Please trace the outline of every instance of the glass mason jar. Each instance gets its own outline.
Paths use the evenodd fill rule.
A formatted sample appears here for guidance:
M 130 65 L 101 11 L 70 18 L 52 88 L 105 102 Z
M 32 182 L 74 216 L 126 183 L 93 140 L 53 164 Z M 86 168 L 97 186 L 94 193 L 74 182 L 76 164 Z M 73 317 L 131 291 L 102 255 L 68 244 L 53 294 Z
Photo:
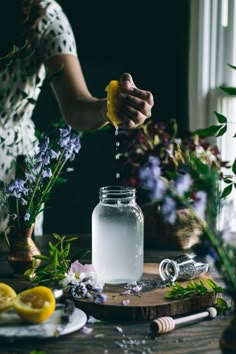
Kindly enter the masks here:
M 125 283 L 137 281 L 141 278 L 143 271 L 143 217 L 141 209 L 137 204 L 135 199 L 136 191 L 134 187 L 114 186 L 107 186 L 100 188 L 99 197 L 100 201 L 93 211 L 92 216 L 92 263 L 99 277 L 106 283 L 114 284 L 119 283 Z

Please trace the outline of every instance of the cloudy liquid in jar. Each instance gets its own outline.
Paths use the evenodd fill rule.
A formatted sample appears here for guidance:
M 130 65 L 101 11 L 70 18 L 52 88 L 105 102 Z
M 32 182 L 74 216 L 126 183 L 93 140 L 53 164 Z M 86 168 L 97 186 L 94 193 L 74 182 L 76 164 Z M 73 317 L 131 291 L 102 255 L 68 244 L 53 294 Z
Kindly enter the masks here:
M 112 194 L 108 192 L 108 197 L 101 201 L 101 192 L 100 195 L 100 201 L 93 211 L 92 220 L 92 262 L 100 278 L 106 282 L 111 284 L 132 282 L 140 279 L 143 271 L 143 218 L 142 211 L 136 203 L 133 192 L 135 188 L 119 187 L 102 187 L 105 188 L 115 188 L 116 192 Z M 133 191 L 127 196 L 125 196 L 128 191 Z

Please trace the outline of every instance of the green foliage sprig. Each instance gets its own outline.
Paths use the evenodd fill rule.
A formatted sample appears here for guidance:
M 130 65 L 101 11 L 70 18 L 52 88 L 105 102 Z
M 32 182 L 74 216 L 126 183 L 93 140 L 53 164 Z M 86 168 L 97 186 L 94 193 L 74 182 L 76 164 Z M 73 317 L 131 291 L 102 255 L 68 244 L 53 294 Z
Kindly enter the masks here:
M 65 274 L 68 272 L 71 262 L 70 256 L 71 242 L 77 239 L 77 237 L 73 237 L 69 238 L 65 236 L 61 236 L 55 233 L 52 234 L 57 241 L 53 244 L 50 240 L 48 246 L 48 255 L 36 255 L 33 260 L 32 267 L 24 273 L 25 276 L 30 282 L 40 284 L 46 285 L 55 286 L 59 285 L 60 281 L 65 278 Z M 81 252 L 77 255 L 77 259 L 81 259 L 86 253 L 90 252 L 86 250 Z M 43 262 L 38 267 L 37 264 L 37 260 L 41 260 Z
M 177 298 L 184 298 L 190 296 L 197 295 L 195 296 L 200 296 L 214 292 L 217 293 L 222 293 L 223 290 L 221 286 L 217 285 L 214 281 L 210 279 L 205 279 L 207 286 L 204 284 L 202 280 L 199 280 L 199 282 L 192 281 L 185 287 L 182 286 L 177 282 L 173 285 L 167 294 L 167 297 L 172 299 Z
M 206 284 L 206 286 L 202 280 L 198 280 L 200 282 L 192 281 L 185 287 L 181 286 L 178 282 L 175 282 L 173 286 L 172 286 L 167 294 L 167 298 L 172 299 L 181 299 L 192 296 L 202 296 L 208 294 L 220 294 L 223 292 L 223 288 L 217 284 L 211 279 L 209 279 L 209 278 L 205 280 Z M 226 301 L 221 297 L 220 297 L 216 299 L 216 303 L 215 305 L 218 314 L 225 313 L 228 309 L 229 311 L 229 307 Z

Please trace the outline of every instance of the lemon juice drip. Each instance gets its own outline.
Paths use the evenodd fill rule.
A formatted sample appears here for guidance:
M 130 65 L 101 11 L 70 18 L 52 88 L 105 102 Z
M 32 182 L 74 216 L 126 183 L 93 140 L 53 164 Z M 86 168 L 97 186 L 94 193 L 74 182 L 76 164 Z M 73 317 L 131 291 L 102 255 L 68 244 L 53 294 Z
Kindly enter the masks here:
M 115 128 L 115 135 L 117 138 L 115 144 L 115 159 L 117 163 L 116 165 L 118 165 L 118 162 L 120 161 L 118 161 L 120 157 L 119 151 L 118 151 L 120 146 L 120 142 L 118 141 L 118 137 L 119 129 L 117 125 Z M 116 172 L 115 175 L 116 180 L 119 180 L 120 178 L 120 173 L 118 172 Z

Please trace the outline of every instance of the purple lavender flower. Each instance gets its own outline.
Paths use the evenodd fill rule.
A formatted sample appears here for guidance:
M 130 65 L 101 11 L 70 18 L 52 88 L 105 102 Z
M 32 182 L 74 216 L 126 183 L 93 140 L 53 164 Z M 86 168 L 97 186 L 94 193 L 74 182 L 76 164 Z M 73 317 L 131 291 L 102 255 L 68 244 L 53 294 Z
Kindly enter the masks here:
M 39 156 L 38 155 L 43 153 L 48 149 L 50 141 L 48 137 L 46 136 L 43 141 L 39 144 L 38 149 L 39 151 L 37 155 L 35 156 Z
M 22 197 L 21 196 L 20 201 L 21 205 L 24 206 L 28 204 L 28 201 Z
M 102 293 L 95 293 L 93 298 L 95 303 L 97 304 L 101 304 L 107 301 L 107 297 L 108 297 L 106 294 Z
M 43 168 L 42 174 L 42 178 L 49 178 L 53 175 L 52 174 L 51 168 L 45 168 L 44 170 Z
M 75 134 L 72 134 L 70 140 L 67 145 L 65 151 L 65 155 L 64 153 L 65 160 L 68 160 L 73 161 L 75 157 L 75 154 L 78 153 L 81 147 L 79 136 Z
M 127 306 L 130 302 L 130 300 L 128 299 L 126 299 L 121 302 L 121 303 L 123 306 Z
M 20 198 L 24 195 L 26 195 L 28 194 L 28 190 L 24 185 L 26 182 L 18 178 L 14 179 L 16 180 L 11 181 L 7 187 L 6 186 L 5 192 L 11 196 L 13 196 L 19 199 Z
M 53 150 L 54 149 L 49 148 L 45 151 L 41 151 L 36 155 L 37 163 L 37 164 L 40 163 L 44 166 L 45 166 L 49 165 L 52 159 L 58 159 L 58 153 Z
M 192 180 L 189 174 L 184 174 L 186 175 L 179 175 L 174 184 L 175 191 L 178 196 L 184 196 L 185 193 L 188 192 L 192 184 Z
M 198 214 L 202 219 L 204 219 L 206 210 L 207 199 L 207 195 L 206 192 L 200 191 L 199 190 L 196 194 L 196 199 L 193 204 L 193 207 Z
M 175 200 L 174 200 L 168 196 L 165 197 L 164 202 L 161 208 L 162 213 L 165 221 L 171 224 L 174 224 L 176 220 L 176 204 Z
M 27 173 L 25 173 L 26 181 L 31 183 L 35 181 L 35 176 L 33 174 L 25 172 Z
M 63 128 L 59 129 L 60 133 L 60 138 L 58 142 L 58 143 L 60 147 L 64 147 L 68 144 L 70 140 L 71 128 L 69 125 L 68 128 Z
M 27 212 L 24 216 L 24 220 L 27 221 L 30 219 L 30 214 L 28 213 Z
M 149 191 L 151 200 L 152 199 L 156 199 L 158 200 L 162 199 L 165 193 L 167 188 L 165 183 L 164 182 L 161 178 L 160 161 L 157 157 L 150 156 L 147 164 L 140 168 L 139 171 L 139 176 L 141 183 L 141 187 Z

